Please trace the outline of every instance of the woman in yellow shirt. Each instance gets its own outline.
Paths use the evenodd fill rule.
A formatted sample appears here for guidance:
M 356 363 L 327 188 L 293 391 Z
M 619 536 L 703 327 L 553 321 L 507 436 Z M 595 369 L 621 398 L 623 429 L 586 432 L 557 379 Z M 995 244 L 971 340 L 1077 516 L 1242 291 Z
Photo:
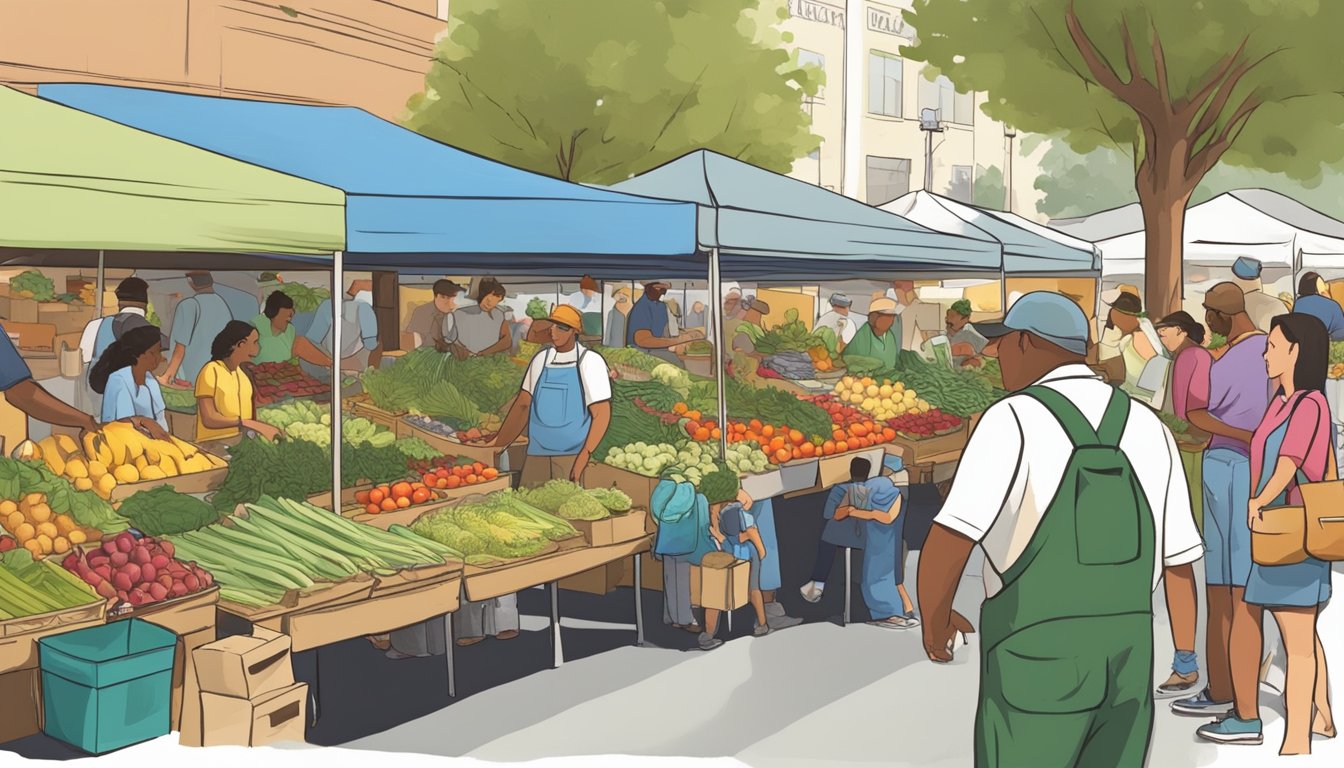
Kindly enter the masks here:
M 196 381 L 195 394 L 197 401 L 196 440 L 201 442 L 233 438 L 239 435 L 242 429 L 248 429 L 267 439 L 275 439 L 279 433 L 277 428 L 256 420 L 254 388 L 249 376 L 241 367 L 243 363 L 252 361 L 260 351 L 259 334 L 251 324 L 235 320 L 229 322 L 213 341 L 211 351 L 211 360 L 201 371 Z

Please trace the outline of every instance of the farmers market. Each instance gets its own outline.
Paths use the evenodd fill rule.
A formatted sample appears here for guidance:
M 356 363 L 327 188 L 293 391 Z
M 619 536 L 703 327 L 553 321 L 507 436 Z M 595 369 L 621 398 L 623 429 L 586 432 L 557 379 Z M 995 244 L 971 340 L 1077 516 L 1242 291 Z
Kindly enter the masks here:
M 1263 264 L 1242 256 L 1201 297 L 1203 324 L 1184 311 L 1149 319 L 1136 286 L 1109 280 L 1103 252 L 1091 242 L 927 193 L 880 209 L 704 149 L 605 188 L 539 176 L 428 139 L 359 111 L 91 85 L 42 85 L 35 96 L 0 88 L 0 100 L 32 129 L 98 144 L 65 186 L 5 198 L 17 213 L 0 234 L 0 689 L 0 740 L 96 756 L 164 737 L 188 747 L 345 743 L 389 730 L 538 673 L 623 652 L 713 654 L 817 623 L 867 629 L 941 663 L 979 636 L 1014 643 L 1020 617 L 991 623 L 1009 599 L 1046 613 L 1035 584 L 1103 585 L 1082 566 L 1097 556 L 1142 598 L 1154 561 L 1167 578 L 1174 665 L 1159 693 L 1182 696 L 1175 707 L 1212 712 L 1193 647 L 1194 579 L 1180 580 L 1228 504 L 1204 489 L 1232 471 L 1217 463 L 1220 436 L 1255 429 L 1262 414 L 1232 428 L 1210 393 L 1274 357 L 1265 344 L 1297 345 L 1338 313 L 1334 285 L 1312 272 L 1297 309 L 1254 322 L 1244 281 L 1260 280 Z M 1007 543 L 994 517 L 1025 492 L 1028 435 L 1072 443 L 1068 468 L 1081 509 L 1132 501 L 1160 474 L 1175 521 L 1134 541 L 1147 559 L 1119 559 L 1082 512 L 1033 520 L 1072 543 L 1073 555 Z M 1006 599 L 986 579 L 985 628 L 953 609 L 952 598 L 976 542 Z M 1152 615 L 1115 600 L 1142 619 L 1107 638 L 1088 626 L 1087 599 L 1058 631 L 1071 642 L 1123 644 L 1152 630 Z M 1344 341 L 1322 342 L 1323 424 L 1336 420 Z M 64 146 L 36 141 L 18 173 L 37 177 L 65 166 Z M 364 698 L 415 701 L 349 731 L 349 714 Z M 1147 459 L 1130 463 L 1118 446 L 1129 429 L 1145 429 Z M 202 194 L 107 194 L 98 180 L 116 178 L 132 189 L 196 189 Z M 55 220 L 43 208 L 97 209 L 97 215 Z M 1319 518 L 1324 489 L 1293 500 Z M 1029 720 L 1000 692 L 984 700 Z M 360 160 L 342 161 L 331 147 L 359 147 Z M 1332 562 L 1329 544 L 1304 559 Z M 1116 671 L 1115 685 L 1150 687 Z M 1208 740 L 1237 737 L 1216 725 Z

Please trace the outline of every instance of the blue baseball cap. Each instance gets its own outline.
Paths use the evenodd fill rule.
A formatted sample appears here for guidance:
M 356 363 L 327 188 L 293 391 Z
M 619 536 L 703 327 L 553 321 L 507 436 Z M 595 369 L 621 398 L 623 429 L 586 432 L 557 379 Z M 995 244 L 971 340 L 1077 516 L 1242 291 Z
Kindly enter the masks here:
M 1259 260 L 1249 257 L 1244 256 L 1237 258 L 1232 267 L 1233 274 L 1238 278 L 1244 280 L 1253 280 L 1261 277 L 1262 268 L 1262 264 Z
M 997 338 L 1018 331 L 1032 334 L 1079 355 L 1086 355 L 1089 338 L 1088 321 L 1079 305 L 1062 295 L 1046 291 L 1027 293 L 1015 302 L 1001 323 L 977 323 L 974 328 L 987 339 Z

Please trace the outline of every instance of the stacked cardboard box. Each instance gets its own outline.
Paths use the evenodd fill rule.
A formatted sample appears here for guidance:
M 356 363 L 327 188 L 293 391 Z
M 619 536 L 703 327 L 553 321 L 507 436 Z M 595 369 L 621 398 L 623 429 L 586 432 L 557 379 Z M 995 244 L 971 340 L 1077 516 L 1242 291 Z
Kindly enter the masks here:
M 252 636 L 230 636 L 195 650 L 194 660 L 201 690 L 202 746 L 238 745 L 257 746 L 278 742 L 304 740 L 307 702 L 307 685 L 294 682 L 291 659 L 291 643 L 288 636 L 255 626 Z

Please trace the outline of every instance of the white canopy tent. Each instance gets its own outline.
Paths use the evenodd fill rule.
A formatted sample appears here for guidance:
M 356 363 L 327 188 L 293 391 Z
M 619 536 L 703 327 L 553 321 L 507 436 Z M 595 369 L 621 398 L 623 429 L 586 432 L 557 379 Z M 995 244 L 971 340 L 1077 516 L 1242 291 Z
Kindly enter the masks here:
M 1267 267 L 1296 272 L 1306 269 L 1344 268 L 1344 224 L 1284 195 L 1264 189 L 1244 189 L 1224 193 L 1186 210 L 1184 260 L 1187 266 L 1229 267 L 1238 257 L 1249 256 L 1259 260 Z M 1138 203 L 1083 217 L 1053 220 L 1049 227 L 1072 236 L 1095 243 L 1101 249 L 1103 278 L 1109 280 L 1122 275 L 1141 275 L 1144 271 L 1144 225 Z

